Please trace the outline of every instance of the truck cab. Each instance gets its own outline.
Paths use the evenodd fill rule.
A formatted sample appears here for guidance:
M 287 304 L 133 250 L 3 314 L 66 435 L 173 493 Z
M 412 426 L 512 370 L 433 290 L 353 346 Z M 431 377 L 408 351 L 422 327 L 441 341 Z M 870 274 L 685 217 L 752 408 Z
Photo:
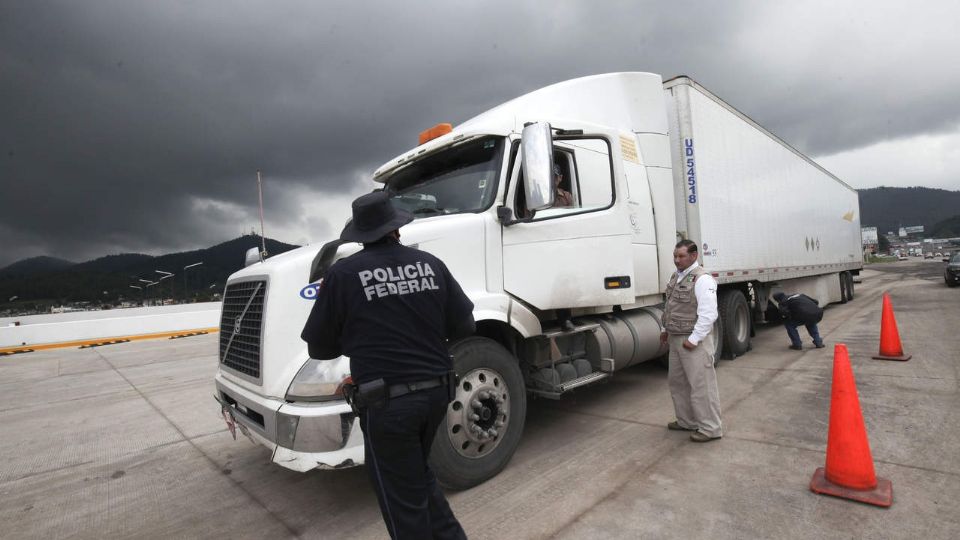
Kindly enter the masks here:
M 628 357 L 617 366 L 609 344 L 596 340 L 596 324 L 579 318 L 660 303 L 672 267 L 670 256 L 675 239 L 672 204 L 654 214 L 655 199 L 673 200 L 661 77 L 651 74 L 614 74 L 561 83 L 514 100 L 436 136 L 380 167 L 374 174 L 376 187 L 391 193 L 395 204 L 412 212 L 416 220 L 401 230 L 402 242 L 442 258 L 476 306 L 477 336 L 452 348 L 461 376 L 461 395 L 451 406 L 449 425 L 433 454 L 447 463 L 435 463 L 441 481 L 450 487 L 468 487 L 502 469 L 520 438 L 528 389 L 554 397 L 570 389 L 575 380 L 590 382 L 632 362 Z M 225 412 L 254 440 L 272 450 L 274 463 L 296 470 L 350 466 L 363 462 L 362 435 L 339 391 L 349 372 L 349 359 L 311 360 L 299 336 L 325 265 L 356 252 L 361 246 L 332 244 L 312 245 L 249 266 L 231 277 L 224 298 L 217 394 Z M 555 204 L 558 186 L 572 195 L 566 207 Z M 470 419 L 493 413 L 494 421 L 488 425 Z M 651 311 L 648 324 L 659 329 Z

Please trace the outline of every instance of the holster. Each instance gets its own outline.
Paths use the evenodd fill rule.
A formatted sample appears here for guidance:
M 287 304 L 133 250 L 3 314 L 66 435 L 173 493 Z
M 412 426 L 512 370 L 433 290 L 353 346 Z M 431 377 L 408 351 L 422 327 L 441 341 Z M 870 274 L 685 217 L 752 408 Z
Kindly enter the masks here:
M 389 399 L 388 390 L 384 378 L 374 380 L 354 385 L 355 390 L 353 393 L 351 405 L 356 409 L 369 408 L 376 408 L 385 405 Z
M 448 402 L 453 402 L 455 399 L 458 386 L 458 374 L 453 370 L 449 370 L 447 376 Z
M 359 414 L 359 408 L 356 402 L 357 385 L 353 384 L 348 384 L 343 386 L 343 394 L 346 402 L 350 405 L 352 410 L 355 414 Z

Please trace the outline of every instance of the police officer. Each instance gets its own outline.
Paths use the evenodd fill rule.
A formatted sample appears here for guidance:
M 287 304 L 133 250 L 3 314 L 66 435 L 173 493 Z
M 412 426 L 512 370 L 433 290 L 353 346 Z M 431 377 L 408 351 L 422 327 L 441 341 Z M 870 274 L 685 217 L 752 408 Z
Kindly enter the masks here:
M 334 264 L 325 274 L 314 306 L 301 335 L 312 358 L 327 359 L 348 355 L 356 392 L 351 400 L 358 410 L 365 441 L 365 462 L 388 532 L 392 538 L 466 538 L 465 533 L 454 516 L 427 461 L 433 439 L 447 412 L 452 365 L 447 342 L 474 333 L 473 306 L 442 261 L 430 254 L 399 244 L 399 228 L 413 220 L 412 214 L 394 207 L 386 193 L 377 191 L 357 198 L 352 205 L 353 218 L 342 231 L 341 240 L 364 243 L 363 250 Z
M 675 408 L 676 420 L 668 423 L 668 429 L 692 432 L 689 438 L 695 442 L 706 442 L 722 438 L 719 397 L 714 362 L 714 339 L 720 338 L 712 335 L 713 325 L 718 316 L 716 291 L 717 283 L 697 261 L 698 254 L 697 245 L 688 239 L 675 244 L 674 261 L 677 271 L 667 284 L 665 309 L 662 320 L 664 327 L 660 342 L 669 343 L 668 383 Z
M 797 328 L 801 325 L 805 326 L 816 348 L 821 348 L 825 347 L 819 332 L 817 323 L 821 321 L 824 313 L 817 300 L 806 295 L 797 293 L 789 295 L 779 292 L 772 296 L 776 301 L 791 343 L 788 349 L 797 350 L 802 350 L 802 342 Z

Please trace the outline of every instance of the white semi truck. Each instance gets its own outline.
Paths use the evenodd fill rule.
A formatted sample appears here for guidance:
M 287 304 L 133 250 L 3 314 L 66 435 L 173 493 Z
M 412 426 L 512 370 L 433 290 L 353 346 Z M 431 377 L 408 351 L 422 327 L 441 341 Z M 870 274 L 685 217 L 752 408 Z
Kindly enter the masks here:
M 421 144 L 381 166 L 372 178 L 418 219 L 401 229 L 402 241 L 443 259 L 475 305 L 476 335 L 451 345 L 460 386 L 432 448 L 431 463 L 443 485 L 463 489 L 496 475 L 508 463 L 522 436 L 528 394 L 557 399 L 578 387 L 603 381 L 621 369 L 662 356 L 660 317 L 676 241 L 689 238 L 699 245 L 701 263 L 717 279 L 720 317 L 716 325 L 718 356 L 735 357 L 749 351 L 754 322 L 763 321 L 771 293 L 780 290 L 804 292 L 824 304 L 853 299 L 853 276 L 862 269 L 859 205 L 855 190 L 689 78 L 663 79 L 651 73 L 614 73 L 565 81 L 514 99 L 457 126 L 439 125 L 421 134 Z M 230 278 L 224 293 L 216 392 L 226 419 L 271 451 L 274 463 L 298 471 L 362 465 L 362 434 L 356 418 L 342 396 L 342 385 L 349 375 L 349 359 L 312 360 L 299 336 L 324 274 L 332 263 L 359 250 L 361 246 L 334 241 L 311 245 L 262 261 L 257 258 Z M 573 205 L 557 206 L 554 166 L 563 174 L 559 187 L 572 193 Z

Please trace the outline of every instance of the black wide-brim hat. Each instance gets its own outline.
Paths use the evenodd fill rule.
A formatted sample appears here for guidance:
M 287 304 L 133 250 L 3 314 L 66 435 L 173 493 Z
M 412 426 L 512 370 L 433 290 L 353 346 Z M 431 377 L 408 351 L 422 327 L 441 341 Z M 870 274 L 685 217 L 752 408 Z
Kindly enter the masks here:
M 350 242 L 370 243 L 378 240 L 388 233 L 401 227 L 414 219 L 412 214 L 404 210 L 396 208 L 391 202 L 388 193 L 377 191 L 357 198 L 352 204 L 352 218 L 345 226 L 340 236 L 342 240 Z

